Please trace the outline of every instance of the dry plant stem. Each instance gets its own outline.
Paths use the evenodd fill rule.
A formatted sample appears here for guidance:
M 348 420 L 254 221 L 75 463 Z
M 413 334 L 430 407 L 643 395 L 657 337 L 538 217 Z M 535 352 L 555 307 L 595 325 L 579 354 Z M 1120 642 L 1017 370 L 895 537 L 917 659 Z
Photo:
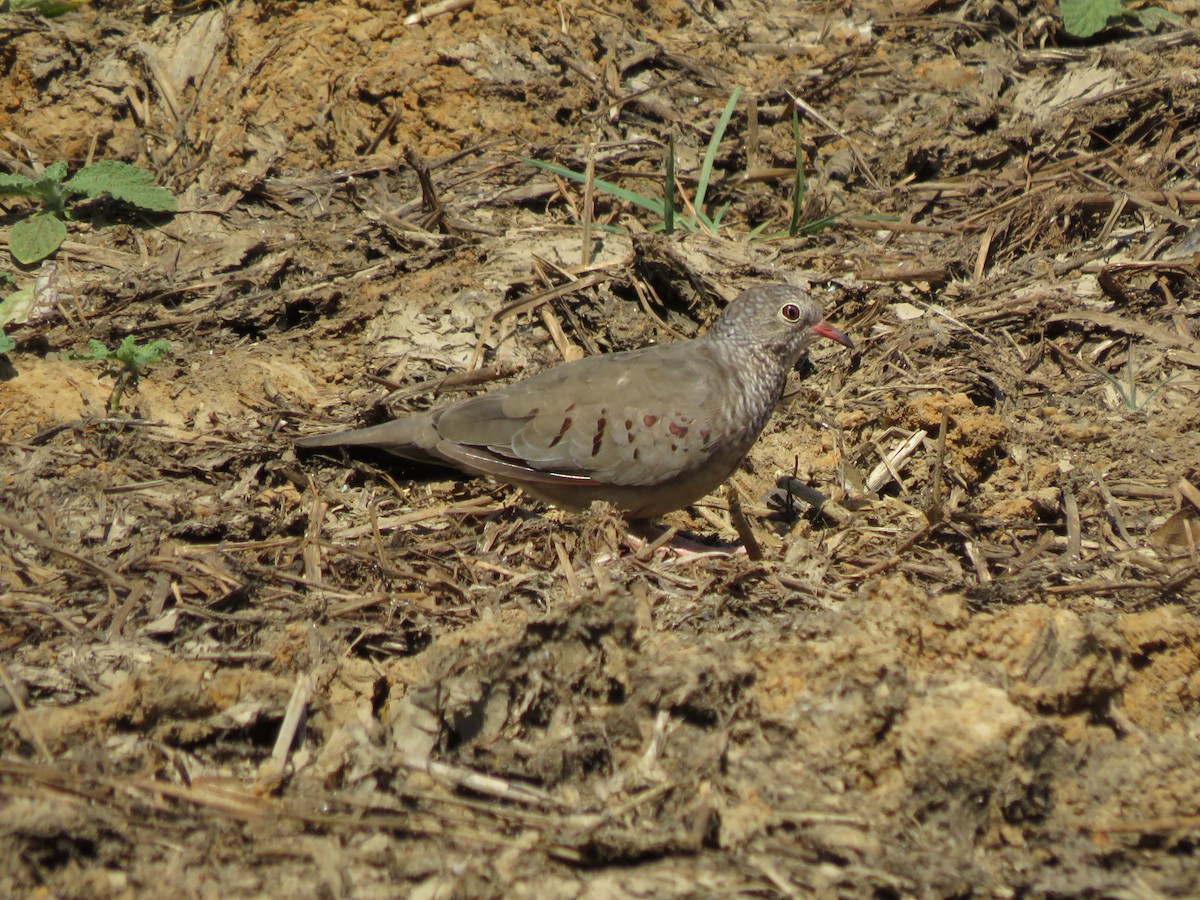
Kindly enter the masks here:
M 869 165 L 855 142 L 806 102 L 797 96 L 788 91 L 789 96 L 797 108 L 804 112 L 844 140 L 851 151 L 860 169 L 870 184 L 877 190 L 882 192 L 883 188 L 873 174 Z
M 869 578 L 902 564 L 906 553 L 928 535 L 932 534 L 937 526 L 926 522 L 909 535 L 896 549 L 891 557 L 872 565 L 860 572 L 847 574 L 848 579 L 861 580 Z
M 12 679 L 6 666 L 0 660 L 0 682 L 12 700 L 17 716 L 25 730 L 29 739 L 42 757 L 48 763 L 52 763 L 54 759 L 35 724 L 28 714 L 28 710 L 16 684 Z
M 927 518 L 931 524 L 940 522 L 943 516 L 943 468 L 946 450 L 946 443 L 949 419 L 949 414 L 947 409 L 943 407 L 937 442 L 937 450 L 932 477 L 932 484 L 929 507 L 927 511 Z
M 369 514 L 371 530 L 371 540 L 376 560 L 382 572 L 391 574 L 383 539 L 379 526 L 379 518 L 378 503 L 374 501 L 369 504 Z
M 489 496 L 471 498 L 451 504 L 443 504 L 434 508 L 416 510 L 395 516 L 386 517 L 377 521 L 374 527 L 381 533 L 387 533 L 412 524 L 453 515 L 472 516 L 486 516 L 496 511 L 498 507 L 494 499 Z M 349 540 L 361 537 L 372 532 L 372 524 L 347 528 L 337 533 L 337 540 Z
M 318 583 L 323 580 L 319 537 L 323 526 L 325 513 L 327 508 L 315 485 L 309 476 L 309 490 L 313 499 L 302 550 L 305 570 L 305 578 L 311 582 Z
M 606 272 L 598 271 L 571 283 L 542 291 L 507 306 L 485 317 L 480 326 L 480 335 L 468 366 L 471 371 L 477 368 L 483 354 L 483 348 L 490 335 L 493 326 L 509 317 L 531 312 L 551 300 L 591 288 L 609 280 L 611 276 Z
M 558 560 L 559 569 L 567 583 L 572 596 L 580 596 L 581 586 L 573 564 L 561 535 L 553 534 L 550 538 Z
M 430 231 L 439 231 L 443 233 L 450 233 L 445 218 L 445 210 L 439 199 L 431 176 L 429 167 L 420 153 L 413 146 L 407 146 L 404 152 L 406 161 L 417 176 L 422 195 L 422 209 L 427 214 L 421 226 Z
M 592 263 L 592 231 L 594 211 L 594 200 L 595 188 L 594 184 L 595 172 L 595 158 L 594 147 L 589 147 L 585 172 L 586 181 L 584 187 L 582 234 L 581 264 L 586 267 Z
M 949 280 L 949 271 L 945 268 L 925 268 L 915 269 L 904 267 L 900 268 L 865 268 L 858 273 L 858 277 L 865 281 L 890 282 L 898 282 L 912 284 L 940 284 Z
M 557 305 L 562 315 L 570 324 L 576 339 L 583 346 L 583 351 L 571 344 L 569 359 L 574 359 L 586 356 L 597 355 L 599 351 L 570 304 L 563 302 Z M 533 258 L 538 275 L 548 287 L 553 287 L 556 283 L 547 273 L 554 273 L 562 282 L 577 282 L 582 274 L 591 270 L 589 266 L 580 266 L 569 269 L 558 266 L 548 259 L 534 254 Z
M 1169 594 L 1177 592 L 1200 575 L 1200 569 L 1191 565 L 1184 567 L 1170 579 L 1154 581 L 1141 580 L 1120 582 L 1104 581 L 1081 582 L 1073 584 L 1052 586 L 1045 589 L 1046 593 L 1055 595 L 1072 594 L 1108 594 L 1129 591 L 1152 591 L 1156 594 Z
M 990 583 L 993 579 L 976 541 L 971 539 L 968 532 L 952 524 L 950 526 L 962 539 L 964 552 L 975 571 L 977 579 L 980 584 Z
M 101 576 L 109 583 L 127 589 L 132 589 L 133 582 L 112 570 L 95 562 L 83 555 L 63 548 L 31 529 L 26 528 L 10 517 L 0 512 L 0 528 L 12 531 L 48 551 L 73 560 Z
M 1127 334 L 1137 335 L 1168 347 L 1190 350 L 1195 348 L 1197 344 L 1195 339 L 1176 334 L 1163 327 L 1135 321 L 1121 316 L 1096 310 L 1079 309 L 1052 315 L 1046 319 L 1047 324 L 1062 321 L 1073 321 L 1086 322 Z M 1048 342 L 1051 347 L 1068 358 L 1080 365 L 1069 353 L 1056 346 L 1053 342 Z
M 1180 505 L 1182 505 L 1182 499 L 1186 498 L 1197 511 L 1200 512 L 1200 490 L 1182 476 L 1174 487 L 1180 496 Z
M 167 781 L 150 777 L 137 777 L 122 781 L 111 779 L 105 781 L 115 788 L 131 792 L 135 790 L 149 792 L 152 796 L 160 794 L 238 819 L 259 819 L 270 813 L 278 815 L 279 809 L 276 804 L 264 798 L 256 792 L 251 792 L 243 788 L 233 788 L 223 785 L 199 782 L 187 786 L 177 785 Z
M 404 759 L 403 764 L 408 768 L 425 773 L 436 780 L 508 801 L 530 805 L 543 805 L 561 809 L 566 807 L 554 796 L 530 786 L 507 781 L 496 776 L 485 774 L 427 759 Z
M 1128 548 L 1136 550 L 1137 544 L 1128 531 L 1125 524 L 1123 515 L 1114 497 L 1105 482 L 1103 476 L 1099 475 L 1096 481 L 1098 489 L 1116 529 Z
M 747 108 L 746 171 L 752 171 L 758 168 L 759 147 L 760 143 L 758 107 L 758 96 L 752 92 L 748 92 L 746 96 Z
M 948 410 L 943 409 L 937 445 L 937 455 L 935 459 L 930 492 L 930 501 L 925 513 L 926 521 L 906 538 L 895 550 L 890 558 L 881 561 L 860 572 L 847 576 L 857 580 L 868 578 L 901 564 L 908 551 L 941 525 L 945 514 L 943 503 L 943 481 L 942 472 L 945 455 L 949 416 Z M 978 573 L 980 567 L 973 561 Z
M 274 746 L 271 761 L 276 774 L 282 774 L 297 731 L 301 725 L 308 702 L 314 687 L 312 677 L 305 672 L 298 677 Z
M 1081 830 L 1088 832 L 1095 836 L 1106 836 L 1112 834 L 1150 834 L 1159 833 L 1163 834 L 1193 831 L 1200 828 L 1200 816 L 1176 816 L 1133 821 L 1108 825 L 1094 826 L 1089 822 L 1080 823 Z
M 977 253 L 973 276 L 973 280 L 977 283 L 982 281 L 985 274 L 987 261 L 996 230 L 995 222 L 988 225 L 981 238 Z
M 401 104 L 395 103 L 392 111 L 381 127 L 376 133 L 363 152 L 362 156 L 370 156 L 374 154 L 382 143 L 391 135 L 401 119 L 404 108 Z
M 108 630 L 108 639 L 112 641 L 121 637 L 125 623 L 136 608 L 140 605 L 148 590 L 145 582 L 138 581 L 134 584 L 125 601 L 114 614 Z
M 561 358 L 565 361 L 570 361 L 584 357 L 583 353 L 569 341 L 558 318 L 549 304 L 538 309 L 539 317 L 550 336 Z
M 441 0 L 422 8 L 406 17 L 403 22 L 407 26 L 412 26 L 424 24 L 436 16 L 451 13 L 472 6 L 475 0 Z
M 436 398 L 453 391 L 464 390 L 516 374 L 517 369 L 511 366 L 493 365 L 469 371 L 458 372 L 442 377 L 428 379 L 406 386 L 402 386 L 394 380 L 366 373 L 362 377 L 370 382 L 387 388 L 390 392 L 379 401 L 389 404 L 408 399 L 415 396 L 429 396 Z
M 787 491 L 792 495 L 802 500 L 811 507 L 820 515 L 840 526 L 848 526 L 852 522 L 853 514 L 838 503 L 804 482 L 791 476 L 779 476 L 776 482 L 777 487 Z
M 763 559 L 763 553 L 761 547 L 756 538 L 752 527 L 742 508 L 739 492 L 734 484 L 730 483 L 725 486 L 725 491 L 728 504 L 730 519 L 750 560 L 757 561 Z
M 670 710 L 659 710 L 656 716 L 651 735 L 646 748 L 639 762 L 639 768 L 645 777 L 652 775 L 656 767 L 658 760 L 666 746 L 668 725 L 670 721 Z
M 1072 562 L 1078 562 L 1082 556 L 1082 546 L 1081 519 L 1077 500 L 1072 488 L 1068 485 L 1063 487 L 1063 510 L 1067 532 L 1067 558 Z
M 330 619 L 336 619 L 356 614 L 384 603 L 390 603 L 395 605 L 417 603 L 427 598 L 428 594 L 423 592 L 390 592 L 360 598 L 354 601 L 339 605 L 330 607 L 327 614 Z
M 865 487 L 866 491 L 871 494 L 877 494 L 891 479 L 901 484 L 900 473 L 906 466 L 911 456 L 922 443 L 927 436 L 927 432 L 923 430 L 916 430 L 902 444 L 890 453 L 883 457 L 882 461 L 876 465 L 866 480 Z

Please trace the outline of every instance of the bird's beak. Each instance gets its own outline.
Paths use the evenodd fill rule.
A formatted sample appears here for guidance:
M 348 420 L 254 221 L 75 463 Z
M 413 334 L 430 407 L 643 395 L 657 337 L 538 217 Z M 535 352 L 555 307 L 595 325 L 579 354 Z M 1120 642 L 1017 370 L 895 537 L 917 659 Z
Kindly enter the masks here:
M 854 345 L 848 336 L 843 332 L 826 321 L 822 321 L 810 327 L 816 335 L 830 339 L 839 343 L 853 351 Z

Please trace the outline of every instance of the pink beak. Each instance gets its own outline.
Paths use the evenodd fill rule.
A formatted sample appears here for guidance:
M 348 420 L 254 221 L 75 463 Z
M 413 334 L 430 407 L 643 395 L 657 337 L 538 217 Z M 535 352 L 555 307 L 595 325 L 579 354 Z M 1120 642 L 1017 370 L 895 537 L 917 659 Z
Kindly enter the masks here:
M 848 336 L 843 332 L 826 321 L 822 321 L 810 327 L 816 335 L 830 339 L 839 343 L 853 351 L 854 345 Z

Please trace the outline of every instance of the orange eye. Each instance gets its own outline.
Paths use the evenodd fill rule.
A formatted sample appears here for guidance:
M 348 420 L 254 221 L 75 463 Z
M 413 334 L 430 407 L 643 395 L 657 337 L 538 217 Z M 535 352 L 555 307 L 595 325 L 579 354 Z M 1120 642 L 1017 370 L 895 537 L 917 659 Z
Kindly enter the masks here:
M 794 322 L 800 319 L 801 315 L 801 310 L 797 305 L 789 303 L 783 306 L 780 311 L 784 319 L 790 322 Z

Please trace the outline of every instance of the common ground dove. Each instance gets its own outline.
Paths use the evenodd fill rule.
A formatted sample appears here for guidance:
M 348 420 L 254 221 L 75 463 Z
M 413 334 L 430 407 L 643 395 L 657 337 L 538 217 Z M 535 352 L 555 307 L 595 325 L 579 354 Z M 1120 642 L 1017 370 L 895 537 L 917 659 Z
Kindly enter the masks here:
M 788 374 L 815 334 L 852 346 L 846 335 L 823 320 L 819 305 L 798 287 L 773 284 L 753 287 L 731 302 L 706 333 L 692 340 L 590 357 L 545 370 L 527 379 L 427 412 L 365 428 L 300 438 L 295 444 L 305 448 L 370 446 L 410 460 L 449 466 L 516 485 L 534 497 L 577 511 L 597 500 L 610 501 L 630 519 L 651 519 L 689 504 L 718 487 L 735 471 L 762 430 L 782 394 Z

